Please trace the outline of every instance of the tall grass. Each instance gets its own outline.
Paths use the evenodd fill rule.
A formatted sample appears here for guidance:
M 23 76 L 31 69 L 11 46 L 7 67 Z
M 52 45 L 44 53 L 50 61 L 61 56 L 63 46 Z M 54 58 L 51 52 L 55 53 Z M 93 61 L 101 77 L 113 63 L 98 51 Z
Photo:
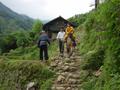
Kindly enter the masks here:
M 24 60 L 22 61 L 0 61 L 0 90 L 25 90 L 28 83 L 33 82 L 37 83 L 38 85 L 39 90 L 41 87 L 43 88 L 47 88 L 45 86 L 48 81 L 50 79 L 51 81 L 52 76 L 53 78 L 54 72 L 51 71 L 46 67 L 38 61 L 30 61 Z M 43 84 L 44 86 L 45 87 L 42 87 Z
M 83 88 L 86 90 L 120 90 L 120 86 L 119 82 L 120 78 L 120 15 L 119 17 L 120 11 L 120 0 L 106 0 L 105 3 L 101 4 L 98 8 L 98 9 L 94 11 L 94 10 L 90 12 L 84 24 L 85 30 L 85 34 L 83 39 L 81 42 L 80 47 L 81 53 L 84 57 L 84 65 L 83 63 L 84 69 L 91 70 L 89 69 L 93 70 L 90 72 L 93 72 L 96 68 L 97 70 L 102 67 L 102 74 L 97 78 L 94 76 L 89 76 L 87 79 L 86 84 L 84 81 Z

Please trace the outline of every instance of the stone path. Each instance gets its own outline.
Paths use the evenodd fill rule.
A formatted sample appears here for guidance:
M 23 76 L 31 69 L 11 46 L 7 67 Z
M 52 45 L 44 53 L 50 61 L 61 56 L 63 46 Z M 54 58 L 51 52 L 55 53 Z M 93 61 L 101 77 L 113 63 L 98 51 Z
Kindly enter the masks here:
M 64 57 L 57 57 L 53 59 L 50 66 L 51 66 L 50 68 L 56 72 L 56 77 L 54 81 L 53 82 L 53 87 L 52 85 L 51 90 L 79 90 L 80 84 L 80 66 L 79 68 L 80 64 L 80 59 L 81 61 L 80 56 L 78 50 L 75 50 L 75 51 L 71 57 L 70 58 Z

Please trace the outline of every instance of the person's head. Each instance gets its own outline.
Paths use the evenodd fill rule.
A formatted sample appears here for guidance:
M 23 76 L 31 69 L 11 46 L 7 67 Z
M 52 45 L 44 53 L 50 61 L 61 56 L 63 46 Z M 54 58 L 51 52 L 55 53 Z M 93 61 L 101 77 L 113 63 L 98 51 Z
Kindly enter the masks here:
M 64 29 L 62 28 L 61 27 L 60 32 L 64 32 Z
M 67 25 L 68 27 L 71 26 L 69 23 Z
M 41 34 L 45 34 L 46 32 L 45 31 L 41 31 Z

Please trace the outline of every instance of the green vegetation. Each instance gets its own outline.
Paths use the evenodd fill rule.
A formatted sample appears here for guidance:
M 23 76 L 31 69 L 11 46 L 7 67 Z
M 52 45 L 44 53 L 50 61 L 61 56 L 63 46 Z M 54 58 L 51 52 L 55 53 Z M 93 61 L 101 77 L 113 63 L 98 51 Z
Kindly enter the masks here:
M 82 88 L 85 90 L 120 90 L 120 49 L 120 15 L 119 17 L 120 11 L 120 0 L 106 0 L 103 4 L 99 5 L 99 7 L 95 10 L 92 11 L 87 14 L 86 19 L 83 24 L 79 26 L 81 27 L 82 26 L 84 30 L 84 34 L 80 42 L 80 46 L 79 47 L 82 55 L 84 59 L 81 63 L 82 63 L 81 68 L 81 70 L 85 70 L 84 71 L 89 73 L 88 76 L 84 75 L 83 75 L 81 79 L 83 80 L 82 84 Z M 95 73 L 98 69 L 100 73 L 101 71 L 101 74 L 96 77 Z M 82 20 L 78 18 L 78 22 L 80 20 Z M 83 18 L 82 16 L 81 18 Z M 83 31 L 82 29 L 81 31 Z
M 36 45 L 25 47 L 20 47 L 14 50 L 10 50 L 10 52 L 9 53 L 5 53 L 2 55 L 2 59 L 7 60 L 14 60 L 12 59 L 17 60 L 39 60 L 39 48 L 37 47 L 37 43 L 35 43 Z M 48 49 L 49 57 L 51 58 L 57 55 L 56 51 L 57 53 L 57 47 L 58 47 L 56 43 L 56 40 L 55 42 L 51 42 L 53 43 L 48 47 L 49 51 Z
M 10 33 L 7 37 L 3 37 L 1 40 L 5 41 L 5 43 L 1 43 L 1 46 L 2 44 L 4 48 L 1 49 L 4 51 L 8 50 L 10 51 L 6 53 L 1 52 L 0 60 L 1 59 L 2 59 L 0 62 L 0 90 L 14 90 L 18 89 L 25 90 L 28 83 L 33 82 L 37 83 L 37 86 L 39 90 L 50 90 L 50 88 L 52 84 L 52 79 L 55 73 L 49 70 L 47 65 L 40 62 L 39 59 L 39 49 L 37 46 L 37 40 L 39 36 L 38 30 L 40 31 L 40 29 L 42 26 L 38 28 L 36 23 L 36 21 L 34 26 L 33 24 L 33 29 L 30 31 L 19 31 L 12 33 Z M 55 52 L 57 47 L 55 42 L 52 43 L 54 44 L 49 46 L 49 51 L 50 57 L 51 57 L 57 53 Z M 11 49 L 10 45 L 16 45 L 16 48 Z M 6 46 L 10 47 L 9 50 Z M 35 31 L 36 29 L 37 31 L 37 32 Z M 38 24 L 38 19 L 37 22 Z
M 8 32 L 20 31 L 19 30 L 21 31 L 22 30 L 30 30 L 32 27 L 33 21 L 34 20 L 24 15 L 22 15 L 18 14 L 7 7 L 0 2 L 0 35 L 1 33 L 8 34 Z
M 4 5 L 0 2 L 0 54 L 1 54 L 5 52 L 9 52 L 10 49 L 14 49 L 20 46 L 28 46 L 31 41 L 31 37 L 30 37 L 29 33 L 32 28 L 32 26 L 34 22 L 34 20 L 24 15 L 21 15 L 16 13 Z
M 39 48 L 37 47 L 37 43 L 39 36 L 40 32 L 42 29 L 42 22 L 39 20 L 34 20 L 34 24 L 32 19 L 26 16 L 17 14 L 5 6 L 1 3 L 0 4 L 0 12 L 3 12 L 1 13 L 0 14 L 0 90 L 14 90 L 18 89 L 22 90 L 26 90 L 27 84 L 31 82 L 33 82 L 37 83 L 37 86 L 39 90 L 50 90 L 50 88 L 52 84 L 52 80 L 55 73 L 48 69 L 48 66 L 45 64 L 40 62 L 39 59 Z M 53 54 L 54 55 L 57 53 L 55 52 L 57 49 L 56 42 L 53 42 L 53 45 L 50 45 L 49 48 L 49 52 L 50 58 Z
M 42 29 L 42 24 L 40 20 L 36 20 L 34 24 L 33 25 L 33 29 L 30 31 L 19 31 L 12 33 L 10 33 L 10 35 L 6 37 L 5 37 L 1 40 L 6 41 L 8 42 L 6 43 L 1 43 L 1 45 L 3 45 L 1 50 L 5 52 L 7 50 L 9 50 L 9 53 L 3 53 L 2 55 L 2 59 L 7 60 L 14 60 L 12 59 L 17 60 L 15 59 L 20 60 L 39 60 L 39 47 L 38 49 L 37 44 L 40 32 Z M 49 56 L 51 57 L 55 55 L 56 55 L 57 45 L 55 40 L 54 43 L 53 41 L 49 47 Z M 13 49 L 12 46 L 15 46 Z M 7 46 L 10 48 L 5 47 Z
M 23 48 L 28 47 L 32 45 L 36 45 L 37 44 L 37 40 L 39 37 L 39 33 L 42 28 L 42 24 L 40 20 L 36 20 L 35 23 L 34 25 L 33 23 L 33 29 L 30 31 L 24 31 L 26 30 L 21 31 L 17 31 L 11 32 L 6 35 L 6 34 L 1 35 L 0 41 L 1 39 L 0 45 L 0 49 L 1 51 L 0 52 L 3 53 L 8 52 L 12 49 L 15 49 L 21 47 L 25 47 Z
M 78 25 L 80 25 L 84 23 L 85 22 L 87 18 L 86 18 L 88 14 L 88 13 L 84 14 L 79 14 L 72 17 L 68 19 L 69 21 L 74 22 Z
M 83 55 L 83 59 L 81 62 L 82 64 L 80 68 L 81 78 L 81 88 L 83 88 L 83 90 L 120 90 L 120 0 L 106 0 L 105 2 L 98 6 L 97 10 L 93 10 L 87 14 L 77 15 L 69 19 L 70 21 L 75 22 L 79 25 L 77 33 L 78 38 L 80 38 L 79 45 L 80 53 L 82 57 Z M 42 25 L 41 21 L 38 20 L 34 23 L 33 28 L 31 31 L 19 30 L 21 31 L 10 32 L 8 36 L 4 32 L 2 36 L 1 34 L 0 43 L 0 53 L 3 60 L 0 63 L 0 89 L 3 90 L 10 90 L 8 89 L 15 90 L 17 86 L 18 88 L 25 89 L 27 83 L 34 81 L 38 83 L 39 89 L 44 90 L 50 90 L 52 78 L 55 72 L 51 72 L 48 68 L 47 70 L 47 66 L 43 65 L 38 61 L 39 57 L 39 50 L 37 47 L 37 40 L 39 36 L 39 31 L 42 30 Z M 50 57 L 52 57 L 56 55 L 57 47 L 56 41 L 49 46 L 49 53 Z M 101 74 L 96 75 L 96 72 Z M 4 19 L 0 21 L 4 22 Z
M 41 90 L 47 90 L 49 89 L 46 89 L 50 87 L 50 83 L 52 80 L 52 78 L 54 74 L 55 73 L 51 71 L 43 64 L 42 64 L 38 61 L 26 61 L 28 60 L 22 61 L 14 60 L 12 61 L 0 61 L 0 90 L 14 90 L 18 89 L 22 90 L 26 90 L 27 84 L 31 82 L 33 82 L 37 83 L 38 89 Z

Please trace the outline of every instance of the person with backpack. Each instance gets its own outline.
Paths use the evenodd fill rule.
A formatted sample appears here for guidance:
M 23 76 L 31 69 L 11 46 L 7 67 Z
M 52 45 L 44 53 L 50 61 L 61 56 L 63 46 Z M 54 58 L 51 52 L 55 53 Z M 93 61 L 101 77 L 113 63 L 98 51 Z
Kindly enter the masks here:
M 44 59 L 47 60 L 49 59 L 48 54 L 48 43 L 50 46 L 50 40 L 46 32 L 44 31 L 42 31 L 38 42 L 38 46 L 40 49 L 40 60 L 42 60 L 43 62 Z

